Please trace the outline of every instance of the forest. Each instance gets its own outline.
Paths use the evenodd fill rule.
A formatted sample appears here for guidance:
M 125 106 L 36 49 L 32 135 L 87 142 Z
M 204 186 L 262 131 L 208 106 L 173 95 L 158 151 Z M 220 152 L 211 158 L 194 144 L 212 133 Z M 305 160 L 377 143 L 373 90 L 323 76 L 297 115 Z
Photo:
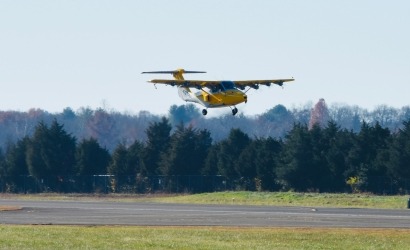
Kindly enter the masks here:
M 119 193 L 184 192 L 194 193 L 227 190 L 243 190 L 266 191 L 291 190 L 305 192 L 366 192 L 387 194 L 410 193 L 410 107 L 398 109 L 382 105 L 370 111 L 355 106 L 335 105 L 328 107 L 322 98 L 317 103 L 289 109 L 280 104 L 260 115 L 249 117 L 242 115 L 236 116 L 228 115 L 205 119 L 194 105 L 171 105 L 168 116 L 157 116 L 144 111 L 136 115 L 98 109 L 82 108 L 76 111 L 66 107 L 61 113 L 53 114 L 37 109 L 26 112 L 0 111 L 0 191 L 22 193 L 49 192 L 115 192 Z

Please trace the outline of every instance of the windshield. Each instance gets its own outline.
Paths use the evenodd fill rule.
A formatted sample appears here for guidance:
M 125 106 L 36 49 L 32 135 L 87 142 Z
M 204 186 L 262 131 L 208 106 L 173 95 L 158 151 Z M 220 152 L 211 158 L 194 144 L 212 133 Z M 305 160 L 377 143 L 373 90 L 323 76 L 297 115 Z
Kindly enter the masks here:
M 235 89 L 235 86 L 233 82 L 231 81 L 222 81 L 221 84 L 225 90 Z

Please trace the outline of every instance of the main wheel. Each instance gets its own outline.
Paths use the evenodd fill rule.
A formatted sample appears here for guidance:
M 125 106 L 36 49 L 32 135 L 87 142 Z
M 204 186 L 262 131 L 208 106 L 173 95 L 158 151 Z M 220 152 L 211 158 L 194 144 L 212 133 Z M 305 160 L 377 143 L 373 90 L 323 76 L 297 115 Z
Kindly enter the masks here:
M 235 115 L 236 115 L 236 114 L 238 111 L 239 110 L 235 107 L 232 111 L 232 114 Z
M 204 116 L 207 115 L 207 111 L 208 110 L 204 109 L 203 108 L 202 113 Z

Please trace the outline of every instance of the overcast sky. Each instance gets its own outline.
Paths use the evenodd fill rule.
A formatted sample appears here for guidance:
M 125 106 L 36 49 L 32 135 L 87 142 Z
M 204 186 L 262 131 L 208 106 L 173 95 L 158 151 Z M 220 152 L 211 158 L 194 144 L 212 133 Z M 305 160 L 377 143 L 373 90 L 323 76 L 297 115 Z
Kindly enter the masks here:
M 101 107 L 134 113 L 144 110 L 157 114 L 166 114 L 170 106 L 185 104 L 177 95 L 177 89 L 169 86 L 154 86 L 146 81 L 152 78 L 171 78 L 171 75 L 141 75 L 141 71 L 184 69 L 207 71 L 207 74 L 184 75 L 186 79 L 230 80 L 264 79 L 294 77 L 295 81 L 286 85 L 284 89 L 277 86 L 248 91 L 248 103 L 238 105 L 238 109 L 247 115 L 260 114 L 278 104 L 282 104 L 288 107 L 298 106 L 324 98 L 328 104 L 341 103 L 371 109 L 382 104 L 397 107 L 410 105 L 410 1 L 345 0 L 341 1 L 315 0 L 264 1 L 250 0 L 162 1 L 44 0 L 32 1 L 0 0 L 0 110 L 13 110 L 26 111 L 31 108 L 39 108 L 51 112 L 60 112 L 67 106 L 76 110 L 81 107 Z M 215 115 L 231 111 L 228 109 L 208 110 Z

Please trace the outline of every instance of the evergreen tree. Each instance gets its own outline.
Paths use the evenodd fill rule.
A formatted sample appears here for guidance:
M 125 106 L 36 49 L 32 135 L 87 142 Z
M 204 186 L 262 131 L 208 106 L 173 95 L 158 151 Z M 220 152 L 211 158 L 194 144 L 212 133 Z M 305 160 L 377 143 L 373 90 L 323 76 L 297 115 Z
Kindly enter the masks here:
M 240 177 L 238 185 L 241 189 L 253 191 L 260 188 L 255 184 L 257 167 L 255 159 L 256 159 L 260 141 L 255 140 L 254 142 L 252 139 L 246 147 L 242 150 L 237 158 L 234 162 L 234 168 L 238 177 Z
M 187 127 L 180 125 L 171 137 L 171 141 L 170 146 L 166 153 L 163 156 L 161 164 L 162 174 L 169 176 L 184 176 L 179 179 L 178 183 L 172 183 L 171 189 L 178 190 L 187 188 L 193 190 L 195 185 L 191 181 L 195 176 L 200 174 L 203 168 L 205 159 L 208 153 L 208 150 L 211 145 L 211 140 L 209 132 L 205 130 L 199 131 L 192 128 L 191 126 Z
M 241 176 L 241 173 L 244 173 L 243 169 L 245 166 L 239 161 L 239 157 L 244 149 L 250 144 L 251 140 L 248 135 L 243 132 L 242 130 L 238 129 L 231 129 L 230 133 L 227 139 L 221 142 L 220 151 L 218 155 L 218 170 L 219 174 L 226 176 L 228 178 L 233 179 Z
M 136 174 L 134 169 L 132 169 L 128 163 L 128 151 L 125 145 L 121 143 L 115 149 L 112 155 L 112 159 L 110 165 L 109 163 L 108 172 L 109 174 L 114 175 L 118 177 L 123 176 Z
M 141 193 L 147 191 L 145 190 L 150 190 L 150 185 L 146 176 L 146 171 L 144 167 L 142 156 L 144 151 L 144 144 L 137 140 L 135 140 L 133 144 L 128 148 L 127 156 L 127 160 L 129 165 L 129 168 L 134 170 L 135 176 L 135 187 L 137 192 Z
M 329 122 L 327 127 L 323 129 L 323 137 L 325 153 L 324 156 L 325 158 L 327 171 L 329 175 L 321 181 L 325 187 L 323 191 L 341 192 L 345 191 L 346 185 L 346 176 L 344 175 L 347 169 L 347 157 L 352 146 L 354 134 L 346 130 L 347 129 L 341 130 L 337 124 L 332 121 Z
M 175 133 L 171 137 L 171 142 L 169 148 L 163 156 L 161 164 L 162 166 L 162 173 L 169 176 L 174 175 L 193 175 L 199 173 L 198 163 L 196 158 L 195 143 L 196 135 L 196 131 L 192 129 L 192 127 L 185 128 L 183 125 L 177 127 Z
M 48 131 L 49 137 L 48 135 L 51 148 L 46 148 L 46 150 L 50 150 L 49 154 L 43 155 L 43 159 L 44 159 L 49 169 L 51 169 L 53 174 L 62 176 L 74 174 L 75 156 L 76 138 L 67 133 L 62 126 L 55 119 L 50 126 Z
M 136 141 L 128 148 L 122 143 L 117 146 L 112 155 L 112 159 L 108 169 L 109 174 L 114 175 L 115 182 L 111 188 L 115 191 L 135 191 L 137 178 L 141 178 L 140 174 L 143 173 L 142 164 L 141 154 L 143 149 L 143 145 L 140 142 Z
M 48 129 L 46 125 L 41 121 L 36 127 L 33 137 L 31 139 L 27 149 L 27 158 L 26 158 L 29 171 L 30 175 L 31 175 L 39 179 L 45 178 L 46 176 L 52 174 L 48 167 L 46 163 L 42 157 L 42 155 L 45 155 L 51 150 L 52 146 L 49 141 L 48 134 Z
M 63 191 L 65 179 L 66 178 L 74 173 L 75 157 L 75 149 L 76 139 L 65 131 L 62 126 L 54 119 L 49 129 L 42 121 L 36 128 L 33 137 L 30 141 L 27 150 L 27 162 L 30 174 L 34 176 L 38 179 L 49 178 L 49 188 L 56 191 Z
M 316 173 L 315 169 L 314 154 L 312 147 L 312 140 L 306 125 L 296 124 L 290 132 L 285 137 L 285 141 L 281 155 L 281 161 L 280 165 L 277 169 L 277 173 L 278 181 L 284 189 L 293 189 L 297 191 L 306 191 L 311 189 L 315 189 L 316 185 L 315 180 L 320 177 L 314 176 Z
M 6 190 L 7 176 L 6 172 L 6 168 L 7 168 L 5 159 L 4 154 L 2 149 L 0 147 L 0 191 L 3 192 Z
M 359 177 L 360 183 L 360 189 L 368 191 L 376 191 L 378 179 L 376 178 L 385 175 L 386 171 L 386 163 L 388 155 L 387 151 L 390 138 L 390 133 L 389 129 L 381 127 L 378 123 L 373 127 L 363 121 L 361 128 L 360 133 L 354 137 L 353 145 L 348 156 L 348 168 L 345 175 L 347 177 Z
M 389 149 L 389 163 L 387 164 L 388 170 L 388 175 L 394 179 L 401 180 L 410 179 L 410 120 L 403 123 L 404 127 L 394 136 Z
M 147 136 L 147 144 L 144 150 L 143 155 L 143 161 L 145 169 L 148 175 L 156 175 L 160 174 L 159 165 L 160 160 L 163 153 L 168 149 L 170 141 L 170 133 L 172 128 L 167 118 L 163 117 L 160 122 L 151 123 L 146 132 Z
M 198 163 L 198 168 L 199 170 L 198 175 L 205 167 L 205 161 L 208 155 L 209 151 L 212 146 L 212 141 L 211 134 L 208 130 L 204 129 L 200 129 L 202 130 L 197 131 L 195 137 L 196 137 L 195 144 L 196 160 Z
M 22 186 L 24 179 L 29 173 L 27 164 L 26 159 L 26 154 L 27 148 L 30 142 L 29 137 L 24 137 L 23 139 L 19 140 L 16 144 L 12 144 L 8 146 L 5 157 L 5 170 L 9 178 L 10 183 L 13 187 L 17 188 L 18 186 Z
M 105 175 L 107 172 L 107 168 L 110 161 L 110 155 L 107 149 L 101 147 L 97 140 L 93 138 L 88 139 L 84 139 L 77 145 L 75 157 L 76 161 L 75 172 L 81 178 L 80 183 L 78 188 L 84 192 L 89 192 L 93 190 L 93 180 L 92 175 Z
M 113 192 L 119 192 L 124 191 L 124 187 L 126 189 L 128 177 L 129 178 L 135 179 L 136 173 L 130 167 L 128 163 L 128 153 L 127 149 L 124 144 L 120 143 L 115 149 L 112 155 L 111 163 L 108 168 L 108 173 L 114 177 L 111 183 L 111 188 Z
M 263 190 L 269 190 L 271 191 L 279 189 L 276 182 L 276 170 L 279 164 L 279 156 L 282 149 L 282 142 L 269 137 L 265 139 L 260 139 L 256 140 L 256 156 L 254 160 L 256 167 L 256 176 L 260 183 L 258 189 Z
M 107 149 L 101 147 L 97 140 L 93 138 L 88 139 L 83 139 L 78 145 L 76 151 L 76 173 L 81 176 L 90 175 L 97 175 L 106 174 L 108 165 L 110 161 L 110 155 Z
M 220 151 L 220 147 L 221 147 L 219 143 L 215 143 L 217 144 L 214 144 L 209 148 L 208 153 L 204 161 L 204 166 L 201 172 L 201 174 L 206 175 L 218 175 L 218 155 Z
M 136 140 L 135 140 L 133 144 L 128 148 L 128 155 L 127 155 L 129 167 L 131 170 L 132 168 L 134 173 L 139 174 L 145 175 L 146 171 L 143 164 L 142 157 L 144 146 L 140 141 Z

